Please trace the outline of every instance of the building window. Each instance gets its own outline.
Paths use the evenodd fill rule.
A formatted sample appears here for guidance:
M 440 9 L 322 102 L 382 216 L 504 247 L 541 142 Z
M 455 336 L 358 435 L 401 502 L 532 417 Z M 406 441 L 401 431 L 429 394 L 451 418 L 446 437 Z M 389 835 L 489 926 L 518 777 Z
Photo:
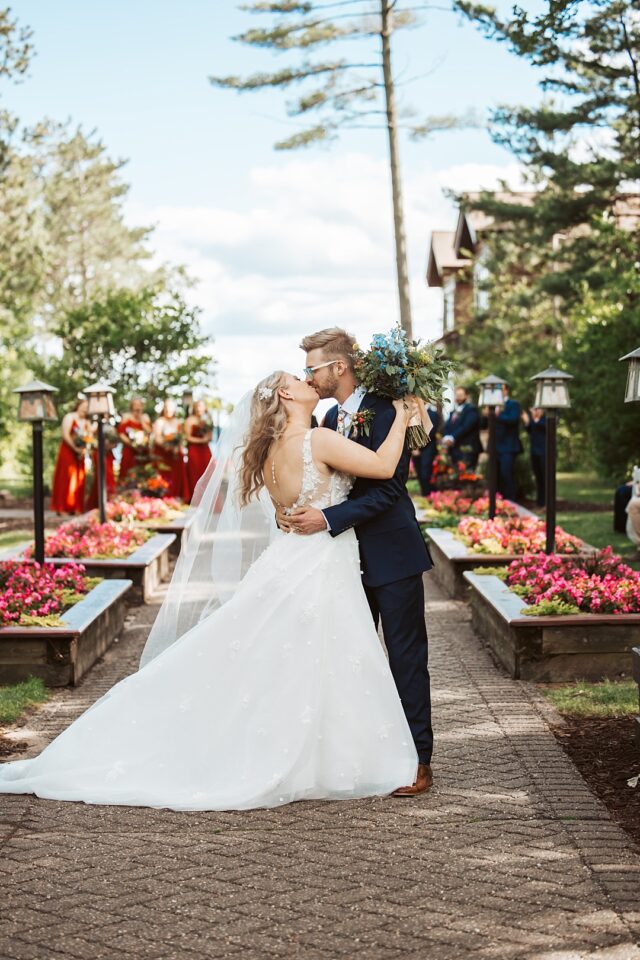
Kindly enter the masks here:
M 455 321 L 455 287 L 456 283 L 454 277 L 448 277 L 443 284 L 443 332 L 446 333 L 454 329 Z
M 476 311 L 481 312 L 488 310 L 489 306 L 489 296 L 488 283 L 490 276 L 490 272 L 488 266 L 490 255 L 489 249 L 487 245 L 483 245 L 478 255 L 475 260 L 473 268 L 474 302 Z

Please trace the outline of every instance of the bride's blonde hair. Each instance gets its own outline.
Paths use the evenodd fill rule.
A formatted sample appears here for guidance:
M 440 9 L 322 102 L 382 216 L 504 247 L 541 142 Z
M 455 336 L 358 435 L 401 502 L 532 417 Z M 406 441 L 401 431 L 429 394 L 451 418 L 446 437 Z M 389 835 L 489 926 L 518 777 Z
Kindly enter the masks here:
M 263 470 L 269 450 L 274 441 L 282 435 L 287 425 L 287 415 L 278 392 L 279 388 L 284 385 L 287 374 L 283 371 L 275 371 L 257 384 L 252 397 L 250 412 L 250 427 L 245 443 L 240 470 L 240 504 L 245 507 L 253 496 L 257 495 L 264 486 Z

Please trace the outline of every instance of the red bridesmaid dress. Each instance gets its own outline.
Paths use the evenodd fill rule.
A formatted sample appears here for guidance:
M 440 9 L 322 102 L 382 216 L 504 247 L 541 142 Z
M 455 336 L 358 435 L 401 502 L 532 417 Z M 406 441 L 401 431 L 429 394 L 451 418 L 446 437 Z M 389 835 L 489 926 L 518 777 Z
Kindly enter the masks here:
M 131 447 L 123 443 L 122 446 L 122 453 L 120 462 L 119 483 L 122 487 L 126 480 L 126 474 L 140 462 L 145 462 L 149 459 L 147 455 L 142 456 Z M 129 428 L 138 431 L 144 429 L 141 423 L 130 418 L 124 418 L 117 426 L 117 430 L 120 435 L 124 435 Z
M 186 501 L 189 495 L 188 481 L 186 468 L 181 447 L 177 449 L 169 449 L 155 445 L 153 457 L 158 472 L 169 485 L 166 496 L 181 498 Z
M 105 465 L 106 479 L 107 499 L 111 498 L 116 492 L 116 486 L 114 470 L 114 454 L 113 450 L 107 450 L 105 454 Z M 87 509 L 96 509 L 98 506 L 98 483 L 97 460 L 97 449 L 92 452 L 93 476 L 93 482 L 90 494 L 87 503 Z
M 79 454 L 63 439 L 58 452 L 53 478 L 51 504 L 51 510 L 57 513 L 80 514 L 84 512 L 84 501 L 86 474 L 84 456 L 84 451 Z M 71 433 L 79 429 L 79 422 L 74 419 L 71 426 Z
M 188 487 L 188 501 L 192 499 L 196 484 L 205 471 L 212 458 L 212 456 L 209 444 L 203 444 L 187 443 L 188 454 L 187 465 Z M 192 432 L 197 434 L 194 429 Z

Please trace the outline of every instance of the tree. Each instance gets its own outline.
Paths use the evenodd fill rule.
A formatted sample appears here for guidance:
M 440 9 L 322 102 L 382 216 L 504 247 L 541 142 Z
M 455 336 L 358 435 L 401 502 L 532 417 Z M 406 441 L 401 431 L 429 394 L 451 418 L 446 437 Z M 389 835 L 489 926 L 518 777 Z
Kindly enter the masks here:
M 31 43 L 32 33 L 30 27 L 21 27 L 11 16 L 11 11 L 9 7 L 0 8 L 0 81 L 7 80 L 14 82 L 19 82 L 20 78 L 26 74 L 33 54 L 33 47 Z M 0 172 L 7 161 L 7 140 L 15 130 L 17 123 L 16 118 L 6 111 L 0 109 Z
M 43 125 L 33 137 L 37 150 L 43 222 L 46 233 L 46 247 L 44 253 L 44 274 L 38 311 L 43 329 L 47 331 L 59 316 L 91 302 L 108 289 L 140 288 L 149 282 L 150 274 L 142 265 L 151 255 L 146 245 L 151 228 L 128 227 L 124 221 L 123 204 L 130 187 L 120 177 L 126 161 L 109 159 L 104 145 L 93 133 L 88 135 L 79 128 L 70 131 L 68 126 Z
M 0 442 L 6 438 L 15 403 L 11 390 L 27 371 L 31 310 L 40 275 L 41 249 L 35 205 L 35 193 L 32 168 L 29 159 L 19 155 L 12 142 L 17 136 L 18 120 L 5 110 L 0 110 L 0 354 L 2 358 L 2 376 L 0 380 Z M 18 82 L 27 71 L 32 54 L 31 31 L 12 20 L 10 8 L 1 8 L 0 13 L 0 81 Z
M 109 382 L 115 389 L 117 405 L 122 409 L 133 395 L 143 396 L 150 410 L 158 400 L 183 388 L 211 384 L 213 362 L 209 338 L 201 334 L 199 323 L 200 308 L 188 307 L 179 291 L 150 286 L 140 290 L 121 289 L 110 291 L 95 300 L 71 310 L 58 319 L 54 332 L 61 342 L 62 352 L 60 358 L 41 362 L 39 373 L 60 389 L 60 403 L 68 403 L 86 386 L 98 380 Z
M 509 19 L 502 19 L 495 10 L 466 0 L 455 3 L 492 38 L 509 44 L 514 52 L 542 70 L 545 99 L 535 108 L 501 106 L 494 113 L 491 127 L 494 140 L 511 148 L 525 168 L 532 192 L 521 200 L 485 194 L 476 205 L 494 219 L 496 227 L 489 238 L 489 311 L 477 316 L 461 348 L 471 365 L 491 354 L 501 357 L 502 373 L 524 391 L 525 373 L 548 363 L 564 366 L 585 377 L 584 385 L 575 382 L 574 393 L 579 399 L 568 416 L 581 448 L 580 453 L 611 474 L 623 472 L 631 455 L 629 438 L 612 445 L 610 425 L 600 430 L 601 412 L 594 415 L 591 370 L 598 370 L 598 388 L 609 409 L 620 392 L 621 371 L 616 364 L 624 324 L 629 332 L 638 310 L 638 265 L 640 250 L 640 194 L 631 192 L 640 179 L 640 24 L 637 0 L 632 4 L 618 0 L 554 0 L 537 16 L 515 7 Z M 629 413 L 616 411 L 616 423 L 627 423 Z M 636 345 L 630 341 L 623 353 Z
M 242 91 L 303 86 L 305 90 L 288 105 L 288 114 L 295 118 L 316 118 L 312 123 L 276 145 L 276 149 L 293 149 L 333 140 L 342 129 L 387 129 L 393 208 L 396 266 L 401 325 L 412 336 L 412 325 L 398 138 L 398 131 L 406 128 L 414 138 L 424 137 L 435 131 L 460 126 L 460 121 L 451 116 L 431 117 L 419 122 L 412 120 L 409 111 L 398 108 L 392 62 L 393 33 L 417 24 L 416 11 L 429 9 L 427 4 L 419 3 L 403 8 L 398 0 L 343 0 L 339 3 L 281 1 L 277 2 L 250 2 L 241 8 L 252 14 L 275 13 L 276 19 L 269 27 L 249 29 L 234 39 L 245 44 L 278 52 L 296 50 L 302 52 L 302 60 L 296 65 L 271 73 L 257 73 L 245 78 L 230 76 L 209 78 L 215 86 Z M 307 54 L 333 44 L 342 48 L 348 41 L 363 41 L 370 47 L 377 42 L 378 50 L 349 61 L 341 56 L 311 60 Z M 334 7 L 341 8 L 332 16 L 327 16 L 326 11 Z

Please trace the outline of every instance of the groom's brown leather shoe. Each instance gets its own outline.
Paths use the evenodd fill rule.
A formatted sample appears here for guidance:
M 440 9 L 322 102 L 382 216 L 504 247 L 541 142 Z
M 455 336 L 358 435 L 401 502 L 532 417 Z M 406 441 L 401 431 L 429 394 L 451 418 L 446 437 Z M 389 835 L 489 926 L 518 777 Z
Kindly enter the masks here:
M 429 791 L 433 782 L 433 776 L 431 766 L 427 764 L 419 763 L 417 773 L 416 780 L 413 785 L 403 787 L 399 788 L 393 792 L 392 796 L 397 797 L 411 797 Z

